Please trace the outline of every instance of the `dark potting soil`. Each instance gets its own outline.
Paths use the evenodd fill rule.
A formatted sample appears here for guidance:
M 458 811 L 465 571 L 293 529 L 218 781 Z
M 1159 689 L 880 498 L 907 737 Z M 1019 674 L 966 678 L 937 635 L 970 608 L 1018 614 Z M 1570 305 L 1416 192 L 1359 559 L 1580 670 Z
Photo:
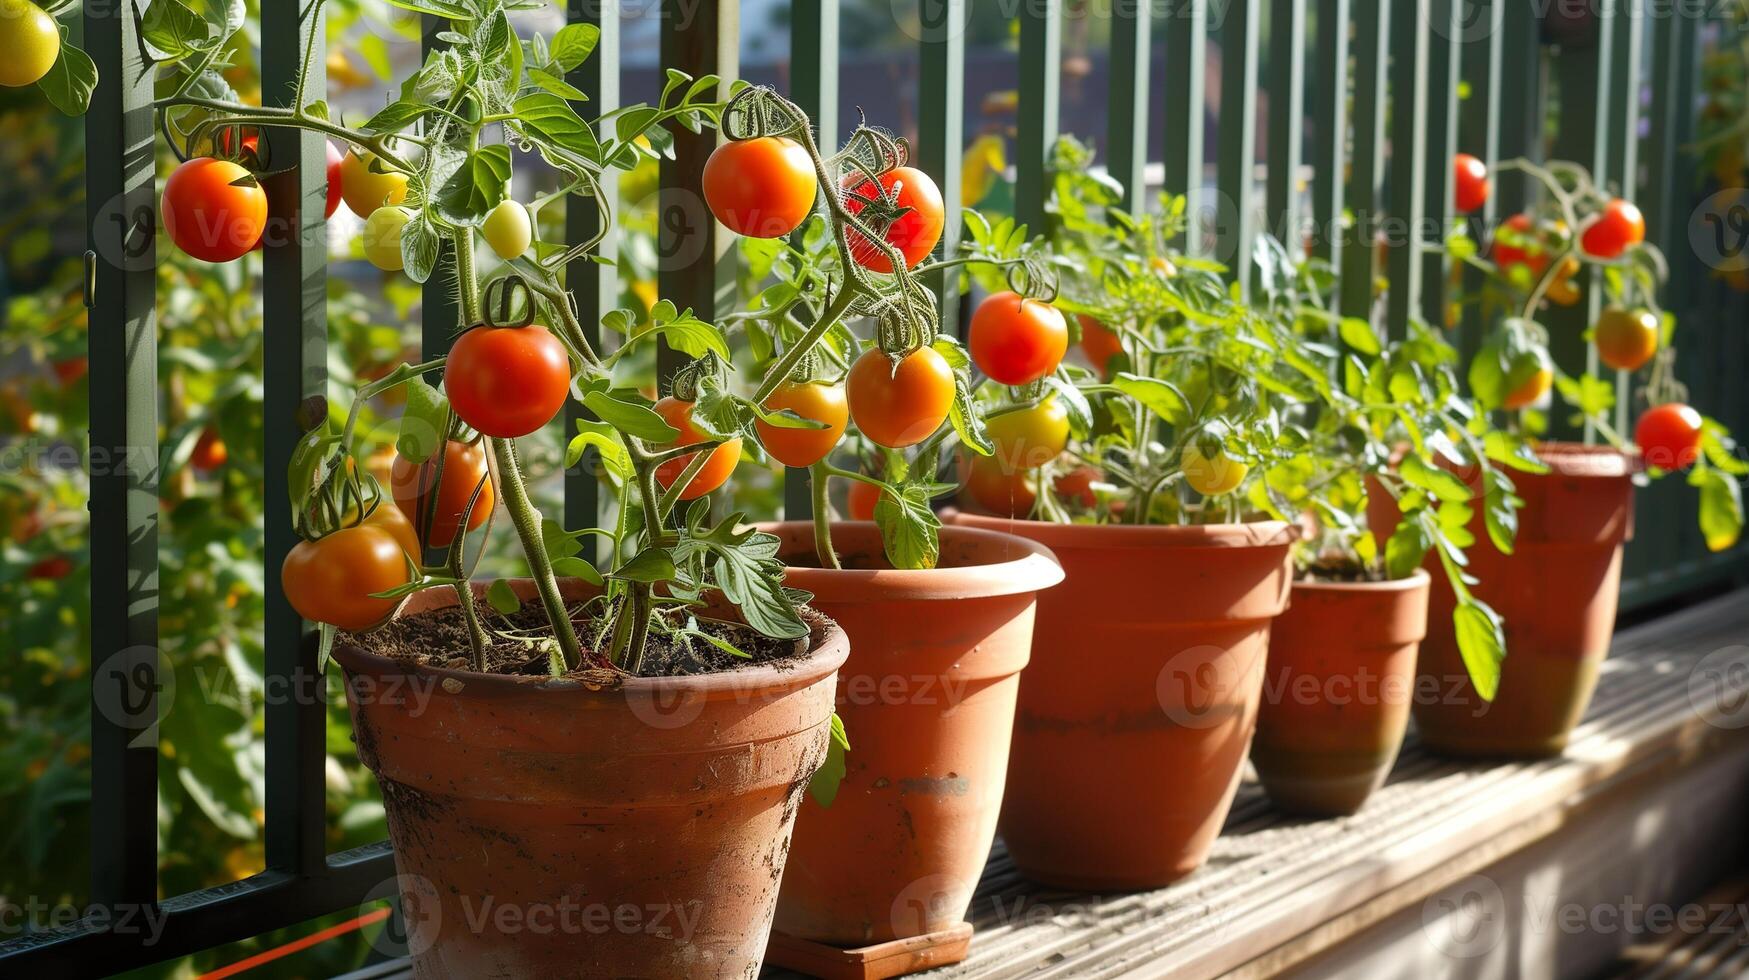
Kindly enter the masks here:
M 1362 564 L 1354 561 L 1340 560 L 1315 562 L 1298 572 L 1296 578 L 1303 581 L 1342 583 L 1384 582 L 1387 577 L 1382 567 L 1376 564 Z
M 741 658 L 701 639 L 651 631 L 639 673 L 642 677 L 683 676 L 730 671 L 754 665 L 791 666 L 806 650 L 806 644 L 766 637 L 746 625 L 699 618 L 695 628 L 749 655 Z M 460 609 L 453 607 L 402 617 L 366 634 L 342 633 L 340 638 L 378 656 L 455 670 L 471 670 L 467 629 Z M 549 676 L 547 644 L 534 641 L 553 637 L 545 610 L 539 603 L 527 603 L 506 617 L 480 602 L 478 610 L 492 642 L 485 655 L 486 674 Z M 587 618 L 577 617 L 573 622 L 585 644 L 585 665 L 568 673 L 575 674 L 619 669 L 606 666 L 605 657 L 587 646 L 599 625 Z

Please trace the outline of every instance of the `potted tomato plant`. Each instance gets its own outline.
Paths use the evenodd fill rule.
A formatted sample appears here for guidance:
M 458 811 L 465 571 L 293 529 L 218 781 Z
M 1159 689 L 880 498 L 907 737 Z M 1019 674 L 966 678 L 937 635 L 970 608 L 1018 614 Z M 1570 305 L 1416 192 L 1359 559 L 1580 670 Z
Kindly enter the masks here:
M 1253 507 L 1248 491 L 1264 471 L 1297 450 L 1283 409 L 1316 398 L 1317 368 L 1291 353 L 1299 343 L 1290 330 L 1235 301 L 1222 267 L 1173 252 L 1168 244 L 1183 230 L 1183 201 L 1169 199 L 1162 213 L 1136 217 L 1118 209 L 1119 188 L 1090 170 L 1091 153 L 1067 139 L 1055 148 L 1051 210 L 1059 219 L 1049 239 L 1061 276 L 1060 308 L 1077 315 L 1063 336 L 1022 315 L 999 276 L 983 275 L 990 296 L 971 321 L 969 347 L 987 381 L 979 389 L 997 452 L 966 461 L 967 508 L 951 522 L 1018 534 L 1049 546 L 1064 566 L 1065 584 L 1041 596 L 1031 664 L 1023 682 L 1001 831 L 1020 872 L 1054 886 L 1101 889 L 1156 887 L 1189 873 L 1204 861 L 1236 791 L 1257 717 L 1270 624 L 1287 604 L 1295 526 Z M 1037 357 L 1078 339 L 1085 345 L 1107 344 L 1099 371 Z M 974 241 L 1000 233 L 971 220 Z
M 159 105 L 184 147 L 245 145 L 258 126 L 320 131 L 352 148 L 337 168 L 352 206 L 366 214 L 364 252 L 380 266 L 425 281 L 445 246 L 452 252 L 461 328 L 447 355 L 395 369 L 361 387 L 343 421 L 316 414 L 293 459 L 289 482 L 300 541 L 281 569 L 284 592 L 343 668 L 359 756 L 379 777 L 411 930 L 417 975 L 751 975 L 759 970 L 799 798 L 832 752 L 834 672 L 847 655 L 844 634 L 783 579 L 778 537 L 744 526 L 743 514 L 714 517 L 705 496 L 729 478 L 742 434 L 757 440 L 756 418 L 781 427 L 814 425 L 792 412 L 766 410 L 728 391 L 729 342 L 716 326 L 672 308 L 609 354 L 589 343 L 557 273 L 594 244 L 533 242 L 531 212 L 564 196 L 573 207 L 608 207 L 598 182 L 608 168 L 627 168 L 671 145 L 666 126 L 715 126 L 723 111 L 718 80 L 670 73 L 661 101 L 582 120 L 560 79 L 590 55 L 598 32 L 580 24 L 524 40 L 498 0 L 464 0 L 446 11 L 452 30 L 390 103 L 357 128 L 332 120 L 320 102 L 273 110 L 213 96 L 197 59 Z M 596 447 L 619 507 L 609 528 L 565 528 L 533 507 L 517 440 L 538 435 L 572 397 L 589 409 L 567 448 L 572 459 Z M 245 178 L 217 194 L 176 193 L 198 216 L 174 240 L 228 257 L 258 232 Z M 350 452 L 360 406 L 391 390 L 406 395 L 390 491 Z M 659 402 L 615 381 L 614 364 L 662 339 L 694 356 Z M 472 573 L 501 511 L 519 540 L 527 576 L 476 584 Z M 537 156 L 557 173 L 562 191 L 526 206 L 505 195 L 515 153 Z M 583 560 L 586 540 L 607 542 L 599 565 Z M 501 126 L 514 145 L 486 141 Z M 481 240 L 497 255 L 489 273 Z M 420 379 L 441 370 L 441 387 Z
M 755 421 L 760 443 L 776 462 L 807 470 L 815 519 L 761 526 L 776 537 L 788 584 L 806 591 L 849 635 L 853 653 L 839 673 L 837 707 L 854 748 L 827 763 L 832 776 L 799 812 L 776 919 L 772 961 L 805 969 L 822 959 L 867 963 L 899 957 L 908 969 L 962 958 L 971 931 L 963 919 L 995 834 L 1020 671 L 1029 655 L 1036 594 L 1062 577 L 1048 550 L 1033 542 L 980 530 L 940 527 L 929 501 L 943 491 L 934 463 L 948 439 L 978 443 L 986 438 L 964 374 L 968 357 L 953 339 L 939 334 L 936 298 L 920 283 L 924 273 L 969 262 L 1024 271 L 1028 259 L 977 251 L 925 265 L 942 229 L 941 198 L 928 174 L 907 165 L 908 146 L 868 127 L 855 130 L 838 153 L 824 156 L 803 113 L 770 90 L 749 89 L 737 97 L 723 117 L 728 138 L 706 167 L 706 199 L 720 222 L 739 233 L 762 286 L 747 310 L 726 319 L 764 363 L 752 399 L 770 413 L 789 412 L 817 426 L 798 428 L 775 416 Z M 835 522 L 829 500 L 833 480 L 872 490 L 881 498 L 867 522 Z M 833 458 L 845 435 L 881 458 L 880 479 Z M 872 336 L 858 335 L 845 322 L 872 319 Z M 807 217 L 818 187 L 824 190 L 817 217 Z
M 1735 542 L 1743 520 L 1736 476 L 1743 472 L 1723 427 L 1670 400 L 1681 397 L 1670 376 L 1674 319 L 1658 309 L 1657 292 L 1666 266 L 1656 248 L 1644 242 L 1645 222 L 1632 203 L 1603 191 L 1579 165 L 1512 160 L 1499 169 L 1526 173 L 1545 192 L 1537 208 L 1510 217 L 1495 230 L 1486 257 L 1461 234 L 1449 243 L 1454 255 L 1486 272 L 1486 288 L 1471 298 L 1496 322 L 1467 370 L 1470 388 L 1483 409 L 1503 413 L 1508 431 L 1525 433 L 1549 472 L 1525 475 L 1516 486 L 1523 503 L 1511 553 L 1479 532 L 1470 567 L 1482 583 L 1476 590 L 1504 616 L 1511 655 L 1504 662 L 1497 696 L 1488 704 L 1464 678 L 1455 634 L 1438 625 L 1453 599 L 1436 579 L 1432 602 L 1435 625 L 1423 646 L 1423 674 L 1430 685 L 1455 684 L 1447 694 L 1416 704 L 1415 716 L 1424 741 L 1440 750 L 1463 755 L 1537 756 L 1559 753 L 1587 706 L 1613 633 L 1623 544 L 1632 534 L 1633 484 L 1645 467 L 1653 474 L 1691 468 L 1690 481 L 1702 490 L 1702 528 L 1716 547 Z M 1588 266 L 1600 278 L 1607 301 L 1590 335 L 1602 365 L 1632 374 L 1650 365 L 1648 383 L 1635 395 L 1653 406 L 1643 414 L 1638 448 L 1615 431 L 1608 418 L 1615 405 L 1615 385 L 1581 368 L 1574 373 L 1553 362 L 1547 350 L 1548 329 L 1536 319 L 1551 305 L 1575 305 L 1584 297 L 1575 279 Z M 1585 443 L 1542 440 L 1555 398 L 1572 409 L 1572 424 L 1585 427 Z M 1486 483 L 1495 469 L 1479 467 L 1459 474 Z
M 1491 699 L 1507 652 L 1502 620 L 1475 592 L 1478 582 L 1467 570 L 1471 515 L 1484 512 L 1488 531 L 1508 551 L 1517 521 L 1512 479 L 1498 472 L 1480 496 L 1450 471 L 1491 460 L 1525 473 L 1545 469 L 1516 435 L 1476 429 L 1480 414 L 1459 392 L 1456 350 L 1423 324 L 1412 320 L 1405 340 L 1385 342 L 1372 322 L 1332 312 L 1333 269 L 1321 258 L 1294 261 L 1270 238 L 1261 243 L 1267 309 L 1307 339 L 1302 352 L 1323 367 L 1320 404 L 1294 430 L 1302 445 L 1297 453 L 1273 466 L 1251 490 L 1257 507 L 1300 520 L 1309 533 L 1295 548 L 1296 575 L 1289 606 L 1272 625 L 1265 689 L 1251 759 L 1271 800 L 1284 809 L 1318 816 L 1355 813 L 1388 776 L 1405 734 L 1412 701 L 1438 693 L 1416 690 L 1417 649 L 1427 630 L 1430 578 L 1423 559 L 1454 598 L 1451 623 L 1471 685 Z M 1367 522 L 1369 512 L 1396 518 L 1376 541 Z M 1368 508 L 1374 496 L 1389 504 Z

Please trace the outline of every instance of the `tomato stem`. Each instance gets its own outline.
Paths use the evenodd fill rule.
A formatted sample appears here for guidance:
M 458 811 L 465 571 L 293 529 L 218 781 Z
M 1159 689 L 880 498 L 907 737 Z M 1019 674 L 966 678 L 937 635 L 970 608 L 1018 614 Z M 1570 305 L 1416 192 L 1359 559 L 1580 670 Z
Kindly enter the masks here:
M 828 494 L 830 476 L 833 468 L 823 459 L 809 466 L 812 497 L 812 515 L 816 554 L 822 568 L 831 569 L 841 569 L 831 538 L 831 513 Z
M 493 437 L 490 441 L 499 470 L 501 496 L 521 541 L 530 569 L 567 667 L 576 668 L 582 664 L 581 646 L 559 589 L 551 561 L 542 539 L 540 517 L 529 498 L 513 440 Z
M 801 360 L 815 345 L 848 311 L 860 292 L 860 287 L 852 282 L 846 282 L 843 289 L 832 299 L 818 321 L 800 338 L 786 349 L 783 355 L 768 370 L 752 400 L 758 404 L 763 404 L 790 375 Z

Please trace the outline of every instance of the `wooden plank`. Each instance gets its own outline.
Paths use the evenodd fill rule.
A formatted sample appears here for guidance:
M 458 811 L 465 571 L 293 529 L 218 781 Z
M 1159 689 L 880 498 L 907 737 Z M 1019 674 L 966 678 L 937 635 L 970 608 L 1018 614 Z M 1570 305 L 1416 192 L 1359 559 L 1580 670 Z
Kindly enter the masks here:
M 1372 319 L 1376 265 L 1376 240 L 1385 209 L 1384 188 L 1386 137 L 1386 97 L 1388 88 L 1391 32 L 1389 0 L 1354 0 L 1354 33 L 1353 152 L 1344 195 L 1355 217 L 1353 223 L 1343 230 L 1340 308 L 1345 316 Z
M 1317 0 L 1315 29 L 1316 34 L 1312 164 L 1314 168 L 1312 188 L 1313 254 L 1340 269 L 1343 262 L 1341 225 L 1345 204 L 1344 189 L 1348 159 L 1350 20 L 1350 0 Z
M 1106 165 L 1112 176 L 1124 185 L 1123 209 L 1134 211 L 1146 207 L 1144 176 L 1148 150 L 1151 5 L 1147 3 L 1120 4 L 1111 7 L 1111 49 L 1108 93 Z
M 1220 27 L 1222 89 L 1219 126 L 1218 181 L 1219 196 L 1215 258 L 1233 269 L 1243 295 L 1248 296 L 1255 277 L 1251 254 L 1256 234 L 1254 179 L 1256 159 L 1256 137 L 1259 43 L 1262 0 L 1233 0 Z
M 1020 27 L 1019 59 L 1020 75 L 1016 144 L 1015 210 L 1017 219 L 1036 231 L 1043 231 L 1046 219 L 1044 210 L 1050 153 L 1058 134 L 1062 17 L 1062 0 L 1034 0 L 1017 8 Z
M 1305 39 L 1307 31 L 1306 0 L 1271 0 L 1269 27 L 1268 140 L 1266 188 L 1267 231 L 1278 239 L 1291 256 L 1300 254 L 1304 238 L 1297 218 L 1298 194 L 1304 136 L 1305 100 Z

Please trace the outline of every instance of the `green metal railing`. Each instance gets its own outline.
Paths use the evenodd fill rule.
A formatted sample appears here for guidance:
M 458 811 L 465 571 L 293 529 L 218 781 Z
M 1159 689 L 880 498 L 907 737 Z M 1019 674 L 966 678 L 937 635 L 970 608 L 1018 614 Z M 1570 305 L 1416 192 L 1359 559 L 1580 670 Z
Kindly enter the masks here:
M 1536 4 L 1505 0 L 1182 0 L 1071 6 L 1059 0 L 1011 0 L 1002 8 L 1019 19 L 1020 105 L 1013 149 L 1018 217 L 1039 227 L 1058 117 L 1064 17 L 1111 12 L 1108 132 L 1091 134 L 1134 205 L 1144 205 L 1150 107 L 1163 118 L 1163 188 L 1218 216 L 1209 238 L 1193 228 L 1186 247 L 1232 263 L 1264 229 L 1297 241 L 1303 210 L 1312 249 L 1338 262 L 1344 312 L 1372 315 L 1376 235 L 1390 230 L 1385 327 L 1400 335 L 1413 315 L 1442 322 L 1447 291 L 1443 257 L 1431 251 L 1450 219 L 1451 154 L 1459 148 L 1488 160 L 1553 154 L 1580 160 L 1643 203 L 1654 241 L 1674 258 L 1669 302 L 1683 323 L 1681 374 L 1698 404 L 1740 431 L 1749 431 L 1742 332 L 1744 302 L 1711 280 L 1687 247 L 1688 218 L 1699 195 L 1689 154 L 1700 27 L 1685 5 L 1595 4 L 1584 30 L 1555 47 L 1541 39 Z M 97 905 L 119 911 L 155 905 L 169 917 L 156 943 L 103 916 L 0 945 L 0 965 L 20 975 L 83 975 L 163 960 L 356 905 L 394 873 L 386 843 L 335 856 L 323 850 L 323 703 L 290 699 L 267 709 L 267 871 L 231 885 L 159 901 L 157 869 L 157 597 L 157 364 L 153 267 L 154 117 L 131 5 L 88 5 L 84 39 L 102 75 L 86 124 L 92 263 L 90 338 L 92 448 L 131 463 L 92 472 L 93 894 Z M 326 327 L 321 139 L 307 134 L 272 132 L 273 156 L 299 165 L 271 182 L 273 206 L 299 229 L 292 243 L 267 247 L 265 284 L 267 473 L 281 473 L 306 422 L 324 413 Z M 716 136 L 675 129 L 677 158 L 662 165 L 659 213 L 660 293 L 706 318 L 727 311 L 733 292 L 733 250 L 699 203 L 700 170 Z M 942 248 L 952 251 L 959 236 L 960 149 L 965 143 L 965 17 L 974 0 L 924 0 L 919 5 L 918 161 L 940 184 L 949 215 Z M 1700 545 L 1691 493 L 1674 479 L 1643 493 L 1623 600 L 1632 607 L 1744 572 L 1744 550 L 1709 556 Z M 838 131 L 839 11 L 832 2 L 794 4 L 791 95 L 814 116 L 828 145 Z M 661 63 L 692 73 L 737 77 L 738 2 L 717 0 L 662 18 Z M 306 3 L 263 3 L 263 98 L 284 105 L 300 60 L 293 37 L 323 39 Z M 598 52 L 569 78 L 600 112 L 619 104 L 618 3 L 568 0 L 567 18 L 602 28 Z M 284 690 L 323 690 L 295 682 L 317 670 L 309 636 L 269 576 L 265 673 Z M 566 274 L 586 329 L 614 306 L 620 288 L 613 267 L 579 259 Z M 458 317 L 441 272 L 425 287 L 424 354 L 445 349 Z M 1557 357 L 1571 369 L 1593 356 L 1579 336 L 1600 303 L 1595 288 L 1587 302 L 1553 320 Z M 565 477 L 566 526 L 595 525 L 601 502 L 590 459 Z M 283 495 L 268 493 L 266 567 L 275 569 L 294 541 Z M 1206 66 L 1220 59 L 1213 195 L 1205 184 Z M 1525 204 L 1522 183 L 1506 179 L 1478 225 Z M 962 331 L 964 302 L 936 278 L 947 330 Z M 570 241 L 597 231 L 595 209 L 581 206 L 565 219 Z M 786 475 L 786 511 L 807 513 L 805 474 Z M 1650 92 L 1647 139 L 1638 139 L 1641 91 Z M 1461 324 L 1459 344 L 1473 350 L 1482 325 Z M 1310 169 L 1309 209 L 1299 194 L 1301 156 Z M 1560 99 L 1552 133 L 1546 127 L 1550 97 Z M 671 351 L 659 358 L 664 378 L 677 364 Z M 616 255 L 611 234 L 598 254 Z M 443 25 L 427 23 L 427 45 Z

